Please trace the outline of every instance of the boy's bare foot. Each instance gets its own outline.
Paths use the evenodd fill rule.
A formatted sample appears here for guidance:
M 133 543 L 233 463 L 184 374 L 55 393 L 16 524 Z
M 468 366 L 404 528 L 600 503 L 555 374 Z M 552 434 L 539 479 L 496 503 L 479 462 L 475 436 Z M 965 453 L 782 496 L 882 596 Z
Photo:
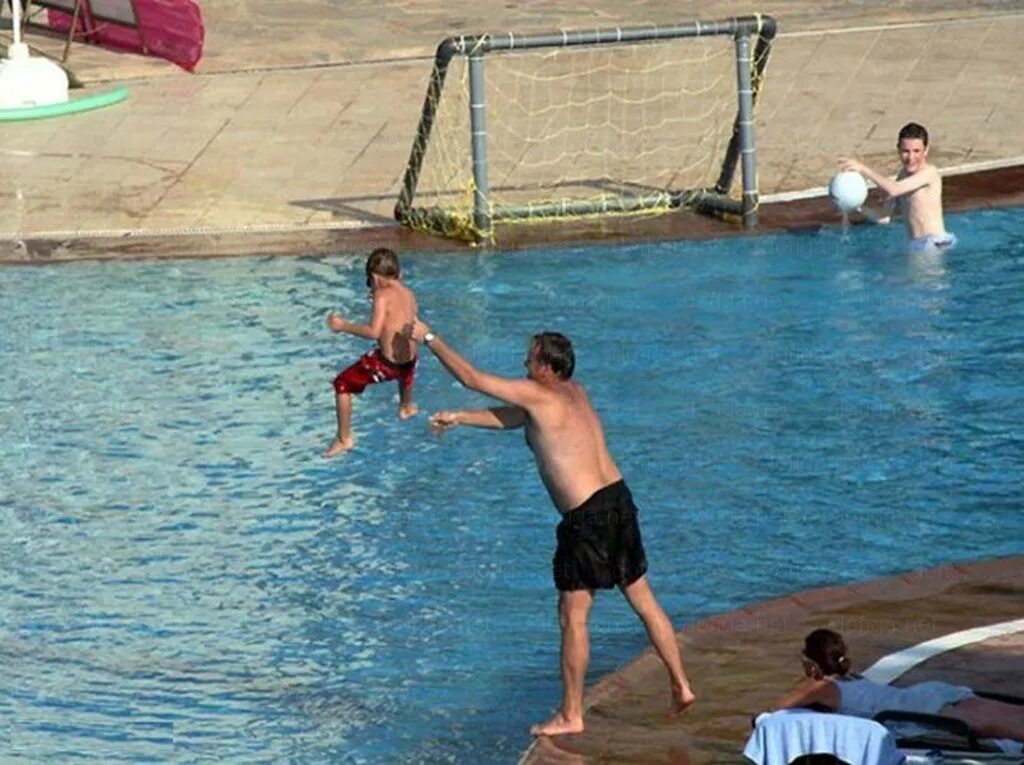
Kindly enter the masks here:
M 411 405 L 399 407 L 398 414 L 399 419 L 404 420 L 408 419 L 417 415 L 419 411 L 418 406 L 414 404 L 409 404 Z
M 550 736 L 581 733 L 584 729 L 584 725 L 582 717 L 572 719 L 566 718 L 562 712 L 558 712 L 548 721 L 531 726 L 530 731 L 531 735 L 536 736 Z
M 670 716 L 677 716 L 685 713 L 693 706 L 696 700 L 695 694 L 688 688 L 683 692 L 673 692 L 673 704 L 670 712 Z
M 355 439 L 351 437 L 347 439 L 335 439 L 324 453 L 323 458 L 329 458 L 350 450 L 355 446 Z

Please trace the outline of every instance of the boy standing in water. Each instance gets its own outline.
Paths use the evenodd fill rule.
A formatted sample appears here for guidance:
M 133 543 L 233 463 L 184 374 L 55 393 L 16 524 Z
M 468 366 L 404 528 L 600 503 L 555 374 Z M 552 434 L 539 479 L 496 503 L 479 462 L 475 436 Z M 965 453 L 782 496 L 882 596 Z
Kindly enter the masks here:
M 888 223 L 895 212 L 904 218 L 911 240 L 909 246 L 910 252 L 940 252 L 953 248 L 957 241 L 955 235 L 945 231 L 942 202 L 942 181 L 937 169 L 927 161 L 928 149 L 928 133 L 924 127 L 916 123 L 908 123 L 899 131 L 897 148 L 901 159 L 902 167 L 894 180 L 853 159 L 840 157 L 840 168 L 858 172 L 872 181 L 888 195 L 884 210 L 881 214 L 866 209 L 862 210 L 866 217 L 878 223 Z
M 369 324 L 355 324 L 332 312 L 327 316 L 327 325 L 333 332 L 345 332 L 377 342 L 378 346 L 336 376 L 333 383 L 336 395 L 337 435 L 323 455 L 327 458 L 352 449 L 355 443 L 351 430 L 352 396 L 361 393 L 367 385 L 394 380 L 398 381 L 400 394 L 398 417 L 404 420 L 417 414 L 418 409 L 412 401 L 412 391 L 417 361 L 417 350 L 411 336 L 412 326 L 417 313 L 417 303 L 413 292 L 401 282 L 401 271 L 397 255 L 389 248 L 378 248 L 369 255 L 365 266 L 367 287 L 371 290 L 372 312 Z

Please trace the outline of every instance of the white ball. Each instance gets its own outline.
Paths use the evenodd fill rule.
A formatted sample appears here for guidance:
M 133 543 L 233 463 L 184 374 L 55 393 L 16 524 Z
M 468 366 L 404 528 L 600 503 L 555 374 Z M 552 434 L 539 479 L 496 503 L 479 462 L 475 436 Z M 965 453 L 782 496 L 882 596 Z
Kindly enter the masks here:
M 829 184 L 828 191 L 830 197 L 834 204 L 843 212 L 849 212 L 860 208 L 866 200 L 868 193 L 867 184 L 860 173 L 853 171 L 842 171 L 833 176 Z

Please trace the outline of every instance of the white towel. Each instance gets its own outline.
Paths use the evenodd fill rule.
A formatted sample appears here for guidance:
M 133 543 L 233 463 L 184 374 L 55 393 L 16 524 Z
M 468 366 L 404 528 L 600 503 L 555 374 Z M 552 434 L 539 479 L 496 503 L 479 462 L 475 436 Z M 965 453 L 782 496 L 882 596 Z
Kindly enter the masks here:
M 899 765 L 904 762 L 904 754 L 896 747 L 894 737 L 881 725 L 873 721 L 844 715 L 819 713 L 800 709 L 794 709 L 759 715 L 754 731 L 748 740 L 743 755 L 758 765 L 786 765 L 799 756 L 814 754 L 832 754 L 850 765 Z

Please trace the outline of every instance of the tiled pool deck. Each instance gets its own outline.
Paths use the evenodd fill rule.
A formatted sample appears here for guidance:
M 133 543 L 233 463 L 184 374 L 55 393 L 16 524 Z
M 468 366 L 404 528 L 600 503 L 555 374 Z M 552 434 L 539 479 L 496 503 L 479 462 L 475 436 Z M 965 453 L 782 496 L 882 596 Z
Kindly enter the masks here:
M 852 154 L 884 167 L 894 166 L 894 135 L 911 118 L 928 126 L 933 136 L 932 159 L 942 168 L 1008 167 L 1024 161 L 1024 88 L 1019 87 L 1018 43 L 1024 31 L 1024 13 L 1016 0 L 957 3 L 929 0 L 882 9 L 878 3 L 794 0 L 756 9 L 719 1 L 696 3 L 659 0 L 628 4 L 602 0 L 571 9 L 531 0 L 483 0 L 461 9 L 439 0 L 358 0 L 336 4 L 298 0 L 285 6 L 263 0 L 203 2 L 207 31 L 205 58 L 194 76 L 167 63 L 75 44 L 68 65 L 90 93 L 125 83 L 132 91 L 128 100 L 113 107 L 57 119 L 4 123 L 0 160 L 5 181 L 0 190 L 0 263 L 83 257 L 335 252 L 362 249 L 370 238 L 416 248 L 453 246 L 398 231 L 390 218 L 418 118 L 434 47 L 446 35 L 512 29 L 523 31 L 671 23 L 694 18 L 715 18 L 759 10 L 775 15 L 780 27 L 757 117 L 760 189 L 766 197 L 822 186 L 834 171 L 837 155 Z M 682 214 L 637 224 L 616 224 L 610 232 L 625 237 L 645 236 L 645 225 L 665 236 L 726 234 L 730 228 Z M 812 205 L 788 205 L 788 216 L 800 211 L 804 224 L 835 221 L 833 211 Z M 27 39 L 38 50 L 59 55 L 64 39 L 31 29 Z M 1019 175 L 1010 188 L 982 190 L 1000 203 L 1021 203 Z M 605 226 L 585 225 L 580 238 L 606 235 Z M 508 241 L 514 247 L 534 242 L 515 233 Z M 765 208 L 766 225 L 775 213 Z

